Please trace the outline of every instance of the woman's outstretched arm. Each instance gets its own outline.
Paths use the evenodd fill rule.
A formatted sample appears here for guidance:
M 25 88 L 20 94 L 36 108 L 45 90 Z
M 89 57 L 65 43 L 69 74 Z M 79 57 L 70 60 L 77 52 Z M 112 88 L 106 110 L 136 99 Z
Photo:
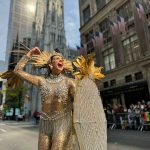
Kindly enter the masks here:
M 24 71 L 23 70 L 28 61 L 30 60 L 33 54 L 37 54 L 38 50 L 40 54 L 40 50 L 36 48 L 33 48 L 32 50 L 22 57 L 18 63 L 17 64 L 14 70 L 15 73 L 23 79 L 28 82 L 36 86 L 40 86 L 42 83 L 44 79 L 45 78 L 43 78 L 39 76 L 32 75 Z

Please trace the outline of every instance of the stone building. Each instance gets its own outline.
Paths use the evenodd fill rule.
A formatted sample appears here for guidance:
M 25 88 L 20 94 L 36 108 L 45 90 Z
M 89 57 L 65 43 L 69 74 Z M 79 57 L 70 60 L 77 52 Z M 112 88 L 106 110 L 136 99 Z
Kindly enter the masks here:
M 6 60 L 8 64 L 8 69 L 13 69 L 16 64 L 16 63 L 20 58 L 21 56 L 19 52 L 20 50 L 19 45 L 17 46 L 18 48 L 16 49 L 16 44 L 18 44 L 20 42 L 24 43 L 25 45 L 29 47 L 31 44 L 32 26 L 34 19 L 35 14 L 36 2 L 38 0 L 31 0 L 33 1 L 28 0 L 24 1 L 25 0 L 11 0 L 10 4 L 9 17 L 9 22 L 7 27 L 8 27 L 7 43 L 6 50 L 7 48 L 6 55 Z M 18 50 L 18 52 L 14 54 L 12 51 L 13 50 Z
M 32 45 L 35 46 L 35 45 L 40 47 L 43 50 L 47 50 L 49 51 L 55 49 L 53 48 L 57 48 L 64 49 L 66 46 L 66 42 L 64 26 L 64 4 L 63 0 L 37 0 L 36 9 L 35 20 L 33 24 L 32 41 Z
M 129 107 L 129 105 L 133 103 L 135 104 L 139 101 L 145 100 L 146 101 L 150 100 L 149 92 L 150 94 L 150 36 L 150 28 L 149 24 L 150 10 L 150 5 L 147 0 L 138 0 L 137 3 L 142 5 L 144 9 L 144 13 L 142 17 L 138 14 L 136 5 L 135 1 L 129 0 L 79 0 L 80 18 L 80 26 L 81 40 L 83 43 L 87 43 L 88 53 L 94 50 L 96 53 L 96 64 L 104 67 L 104 74 L 106 75 L 105 79 L 101 82 L 100 87 L 101 94 L 103 101 L 105 107 L 108 104 L 115 105 L 119 103 L 125 108 Z M 125 22 L 126 32 L 121 32 L 117 31 L 117 35 L 113 35 L 110 30 L 110 21 L 117 23 L 117 15 L 122 16 Z M 99 32 L 99 31 L 103 33 L 104 44 L 103 48 L 99 49 L 94 49 L 91 39 L 95 34 L 95 32 Z

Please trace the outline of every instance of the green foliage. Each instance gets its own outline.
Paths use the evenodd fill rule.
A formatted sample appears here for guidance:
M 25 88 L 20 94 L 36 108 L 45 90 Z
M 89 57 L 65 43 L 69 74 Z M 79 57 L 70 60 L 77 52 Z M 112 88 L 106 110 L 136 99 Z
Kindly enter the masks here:
M 22 86 L 22 87 L 14 89 L 8 88 L 6 91 L 6 97 L 4 107 L 4 109 L 5 113 L 7 109 L 8 110 L 11 108 L 20 108 L 20 111 L 23 105 L 23 99 L 22 99 L 24 94 L 25 94 L 27 90 L 25 86 Z

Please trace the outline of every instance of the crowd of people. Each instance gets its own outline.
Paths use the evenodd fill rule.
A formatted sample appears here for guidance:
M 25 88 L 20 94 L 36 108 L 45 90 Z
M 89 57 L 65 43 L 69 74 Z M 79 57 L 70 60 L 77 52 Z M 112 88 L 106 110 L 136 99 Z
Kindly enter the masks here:
M 140 130 L 147 129 L 148 131 L 150 124 L 150 101 L 146 102 L 144 101 L 146 100 L 141 100 L 143 101 L 139 101 L 135 104 L 130 104 L 128 108 L 126 109 L 123 108 L 121 104 L 117 104 L 112 107 L 110 106 L 112 105 L 108 105 L 105 111 L 106 112 L 106 116 L 108 124 L 108 128 L 109 126 L 112 130 L 114 128 L 131 129 L 135 129 Z

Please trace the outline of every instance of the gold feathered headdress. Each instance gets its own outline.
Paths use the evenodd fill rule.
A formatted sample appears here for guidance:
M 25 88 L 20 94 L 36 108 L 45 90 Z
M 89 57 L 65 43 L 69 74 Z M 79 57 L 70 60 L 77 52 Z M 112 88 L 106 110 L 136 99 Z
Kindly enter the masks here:
M 3 79 L 7 79 L 6 86 L 12 88 L 22 87 L 20 86 L 23 84 L 23 80 L 15 73 L 12 71 L 7 71 L 1 74 L 0 75 L 1 78 Z
M 34 55 L 32 58 L 32 64 L 36 67 L 41 67 L 39 68 L 45 67 L 49 66 L 47 65 L 51 63 L 51 57 L 55 55 L 58 55 L 63 57 L 61 53 L 53 52 L 51 53 L 47 51 L 42 51 L 40 55 Z M 73 72 L 73 69 L 72 62 L 68 60 L 64 59 L 64 70 L 68 72 Z
M 94 53 L 93 53 L 89 55 L 87 59 L 86 60 L 83 56 L 79 56 L 73 64 L 77 67 L 78 71 L 75 72 L 74 75 L 77 79 L 81 80 L 83 77 L 88 76 L 92 77 L 94 79 L 100 80 L 104 78 L 105 76 L 101 73 L 101 69 L 102 71 L 103 67 L 95 67 L 94 64 Z

